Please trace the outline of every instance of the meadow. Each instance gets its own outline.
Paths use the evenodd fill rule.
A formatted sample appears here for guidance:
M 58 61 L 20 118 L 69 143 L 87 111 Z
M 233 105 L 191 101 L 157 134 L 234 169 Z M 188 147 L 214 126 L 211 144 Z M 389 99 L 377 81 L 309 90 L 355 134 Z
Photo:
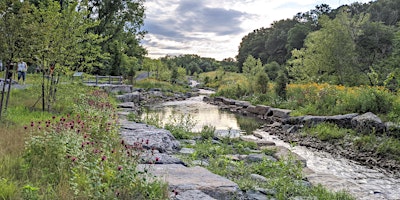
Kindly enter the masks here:
M 115 107 L 115 100 L 103 91 L 93 88 L 87 87 L 80 83 L 74 83 L 65 78 L 55 86 L 56 95 L 51 96 L 52 100 L 48 99 L 50 83 L 39 75 L 28 74 L 27 89 L 15 89 L 11 91 L 9 104 L 1 119 L 0 136 L 0 199 L 7 199 L 164 199 L 168 199 L 168 191 L 166 183 L 156 180 L 149 174 L 137 171 L 136 166 L 142 161 L 138 158 L 145 152 L 140 145 L 128 145 L 119 137 L 118 120 Z M 41 105 L 42 82 L 44 82 L 45 94 L 46 106 Z M 44 106 L 45 111 L 41 111 Z

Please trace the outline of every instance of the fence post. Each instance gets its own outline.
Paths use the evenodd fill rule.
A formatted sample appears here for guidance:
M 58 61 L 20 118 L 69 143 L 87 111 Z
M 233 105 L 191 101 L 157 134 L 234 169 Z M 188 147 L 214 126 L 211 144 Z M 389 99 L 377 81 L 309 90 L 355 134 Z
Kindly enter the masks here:
M 98 75 L 96 75 L 96 85 L 98 85 Z
M 111 76 L 109 76 L 109 84 L 111 84 Z

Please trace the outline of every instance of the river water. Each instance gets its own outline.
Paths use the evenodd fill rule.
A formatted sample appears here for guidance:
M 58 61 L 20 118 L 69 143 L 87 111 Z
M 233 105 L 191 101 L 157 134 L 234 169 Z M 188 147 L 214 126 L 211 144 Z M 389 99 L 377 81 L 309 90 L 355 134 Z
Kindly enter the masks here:
M 155 106 L 151 106 L 150 113 L 157 112 L 163 123 L 170 123 L 172 115 L 189 115 L 195 124 L 192 131 L 200 131 L 204 125 L 214 126 L 218 134 L 236 137 L 245 132 L 256 131 L 269 141 L 273 141 L 278 146 L 284 146 L 307 160 L 307 167 L 314 172 L 306 177 L 312 184 L 321 184 L 332 191 L 346 190 L 358 199 L 362 200 L 379 199 L 400 200 L 400 178 L 393 177 L 389 174 L 373 169 L 368 168 L 350 160 L 327 153 L 314 150 L 301 146 L 292 146 L 274 136 L 260 130 L 256 129 L 261 123 L 257 119 L 240 116 L 235 114 L 219 110 L 217 106 L 208 104 L 202 101 L 204 96 L 193 97 L 183 101 L 178 101 L 168 102 Z M 202 90 L 203 93 L 210 93 Z

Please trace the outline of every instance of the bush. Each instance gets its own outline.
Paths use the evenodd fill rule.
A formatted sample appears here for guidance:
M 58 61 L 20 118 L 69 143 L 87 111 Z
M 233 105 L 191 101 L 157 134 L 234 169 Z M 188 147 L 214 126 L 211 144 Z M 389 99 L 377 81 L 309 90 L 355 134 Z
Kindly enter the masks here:
M 212 139 L 214 137 L 215 131 L 215 127 L 213 126 L 203 126 L 201 131 L 200 134 L 202 139 L 205 140 Z

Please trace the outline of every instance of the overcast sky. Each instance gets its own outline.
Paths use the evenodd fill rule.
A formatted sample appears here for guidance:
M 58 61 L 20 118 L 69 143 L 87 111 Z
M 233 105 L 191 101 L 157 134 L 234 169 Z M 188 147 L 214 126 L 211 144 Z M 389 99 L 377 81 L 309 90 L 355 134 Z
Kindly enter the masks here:
M 254 30 L 263 27 L 269 27 L 272 22 L 293 17 L 297 12 L 306 12 L 323 3 L 328 4 L 333 9 L 345 4 L 350 4 L 354 2 L 360 2 L 367 3 L 371 0 L 146 0 L 145 4 L 146 10 L 146 15 L 144 28 L 148 33 L 142 42 L 143 46 L 148 50 L 148 56 L 154 58 L 163 57 L 167 55 L 194 54 L 204 57 L 210 57 L 219 60 L 230 57 L 233 58 L 238 54 L 238 48 L 243 37 Z

